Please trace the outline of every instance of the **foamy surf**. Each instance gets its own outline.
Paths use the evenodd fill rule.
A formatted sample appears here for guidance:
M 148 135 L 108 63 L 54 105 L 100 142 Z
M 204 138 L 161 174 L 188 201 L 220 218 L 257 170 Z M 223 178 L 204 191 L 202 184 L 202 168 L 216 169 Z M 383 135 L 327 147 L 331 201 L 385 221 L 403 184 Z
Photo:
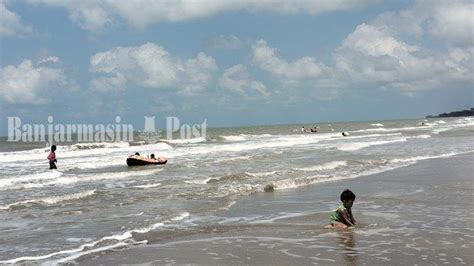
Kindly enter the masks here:
M 250 176 L 257 177 L 263 177 L 267 176 L 274 175 L 278 172 L 276 171 L 271 171 L 267 172 L 256 172 L 254 173 L 250 172 L 246 172 L 244 173 Z
M 351 143 L 343 144 L 336 146 L 337 149 L 341 151 L 354 151 L 373 146 L 389 144 L 400 142 L 404 142 L 408 140 L 405 138 L 398 138 L 400 139 L 378 141 L 360 142 Z
M 161 141 L 168 143 L 175 144 L 184 144 L 197 143 L 206 142 L 206 139 L 203 137 L 198 137 L 198 138 L 180 139 L 171 139 L 173 140 L 162 139 Z
M 312 166 L 310 167 L 297 168 L 293 168 L 294 170 L 301 171 L 307 171 L 309 172 L 314 171 L 329 170 L 337 168 L 341 166 L 343 166 L 347 165 L 347 161 L 332 161 L 334 162 L 329 162 L 324 164 Z
M 13 177 L 0 179 L 0 190 L 8 189 L 13 188 L 17 185 L 23 184 L 44 182 L 42 181 L 47 180 L 49 180 L 56 179 L 62 176 L 64 174 L 62 172 L 55 170 L 47 170 L 46 172 L 42 172 L 40 173 L 22 176 L 15 176 Z
M 0 206 L 0 210 L 7 210 L 12 209 L 16 207 L 25 206 L 25 207 L 30 204 L 52 205 L 67 201 L 71 201 L 76 200 L 83 199 L 93 195 L 96 193 L 96 190 L 87 190 L 89 191 L 85 191 L 77 193 L 62 195 L 58 196 L 44 197 L 45 198 L 32 199 L 16 202 L 4 206 Z
M 113 148 L 125 148 L 130 146 L 131 145 L 127 142 L 100 142 L 96 143 L 79 143 L 71 145 L 65 146 L 58 146 L 59 149 L 76 151 L 77 150 L 88 150 L 92 149 Z
M 150 183 L 152 184 L 142 185 L 137 185 L 132 187 L 137 188 L 146 189 L 149 188 L 153 188 L 157 187 L 161 185 L 161 183 Z
M 190 184 L 204 185 L 206 184 L 214 178 L 207 178 L 205 179 L 190 180 L 186 180 L 183 182 Z
M 241 135 L 234 135 L 229 136 L 221 136 L 221 138 L 227 141 L 244 141 L 247 139 L 243 136 Z
M 447 158 L 461 154 L 474 152 L 474 150 L 472 151 L 461 152 L 457 153 L 453 152 L 443 154 L 427 156 L 417 156 L 406 158 L 402 158 L 392 159 L 391 161 L 396 163 L 403 162 L 401 163 L 408 162 L 416 162 L 420 161 L 425 160 L 440 158 Z
M 51 186 L 62 186 L 69 185 L 77 183 L 81 183 L 98 181 L 105 180 L 124 179 L 133 177 L 152 176 L 163 170 L 164 169 L 158 168 L 159 169 L 136 170 L 131 170 L 123 172 L 108 172 L 97 174 L 73 175 L 66 175 L 60 174 L 52 175 L 48 178 L 43 179 L 39 178 L 35 179 L 27 178 L 21 178 L 18 180 L 14 178 L 5 179 L 0 182 L 0 190 L 25 189 L 35 188 L 39 188 Z
M 146 244 L 147 240 L 139 241 L 133 240 L 133 234 L 144 234 L 169 224 L 180 221 L 190 216 L 189 212 L 183 212 L 162 222 L 155 223 L 147 226 L 127 231 L 117 234 L 103 237 L 95 241 L 81 245 L 79 247 L 71 249 L 59 251 L 39 256 L 26 256 L 8 260 L 0 261 L 0 264 L 13 264 L 21 262 L 32 261 L 36 262 L 59 256 L 67 256 L 63 258 L 48 262 L 52 264 L 63 263 L 79 258 L 85 255 L 92 254 L 116 248 L 135 245 Z

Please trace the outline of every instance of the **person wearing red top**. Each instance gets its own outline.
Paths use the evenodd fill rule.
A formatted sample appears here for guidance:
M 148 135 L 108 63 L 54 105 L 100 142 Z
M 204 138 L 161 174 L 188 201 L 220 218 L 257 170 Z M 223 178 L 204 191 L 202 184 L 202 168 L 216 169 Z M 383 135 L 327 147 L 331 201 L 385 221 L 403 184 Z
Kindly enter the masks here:
M 50 168 L 48 169 L 57 169 L 57 167 L 55 163 L 57 162 L 55 153 L 56 149 L 56 145 L 52 145 L 51 148 L 51 150 L 47 158 L 49 160 Z

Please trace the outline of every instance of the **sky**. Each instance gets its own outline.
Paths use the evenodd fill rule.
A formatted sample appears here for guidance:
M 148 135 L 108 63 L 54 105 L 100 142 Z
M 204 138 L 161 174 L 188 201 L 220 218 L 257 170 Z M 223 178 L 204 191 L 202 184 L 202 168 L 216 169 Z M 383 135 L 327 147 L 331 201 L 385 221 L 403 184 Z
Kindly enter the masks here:
M 191 1 L 108 0 L 86 1 L 38 0 L 32 1 L 0 0 L 0 135 L 5 135 L 8 116 L 20 117 L 23 123 L 47 123 L 47 117 L 52 115 L 55 123 L 113 123 L 116 116 L 140 129 L 146 116 L 156 116 L 158 127 L 164 127 L 165 116 L 177 116 L 184 123 L 201 123 L 205 118 L 211 127 L 413 118 L 474 107 L 474 3 L 470 1 L 392 1 L 370 0 L 349 1 L 337 0 L 303 1 L 229 1 L 213 0 Z

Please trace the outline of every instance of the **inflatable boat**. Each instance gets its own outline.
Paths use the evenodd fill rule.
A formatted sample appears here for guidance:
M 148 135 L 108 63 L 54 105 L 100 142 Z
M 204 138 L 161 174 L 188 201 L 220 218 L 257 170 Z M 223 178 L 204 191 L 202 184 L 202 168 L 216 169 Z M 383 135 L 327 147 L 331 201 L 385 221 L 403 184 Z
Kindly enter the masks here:
M 128 166 L 136 166 L 149 165 L 153 165 L 166 164 L 167 162 L 167 160 L 163 158 L 154 159 L 138 156 L 132 156 L 127 158 L 126 162 Z

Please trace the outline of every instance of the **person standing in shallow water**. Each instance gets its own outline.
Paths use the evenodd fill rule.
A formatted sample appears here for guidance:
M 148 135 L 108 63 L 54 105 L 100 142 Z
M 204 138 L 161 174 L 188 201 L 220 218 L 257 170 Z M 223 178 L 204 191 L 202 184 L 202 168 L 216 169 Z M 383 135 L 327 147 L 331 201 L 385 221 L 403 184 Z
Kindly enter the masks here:
M 348 189 L 346 189 L 341 193 L 340 198 L 342 204 L 331 214 L 330 219 L 330 225 L 326 226 L 326 228 L 345 228 L 355 226 L 356 222 L 352 214 L 351 210 L 356 197 L 354 193 Z
M 56 163 L 57 161 L 55 153 L 56 149 L 56 145 L 52 145 L 51 148 L 50 152 L 47 158 L 49 161 L 50 168 L 48 169 L 57 169 Z

